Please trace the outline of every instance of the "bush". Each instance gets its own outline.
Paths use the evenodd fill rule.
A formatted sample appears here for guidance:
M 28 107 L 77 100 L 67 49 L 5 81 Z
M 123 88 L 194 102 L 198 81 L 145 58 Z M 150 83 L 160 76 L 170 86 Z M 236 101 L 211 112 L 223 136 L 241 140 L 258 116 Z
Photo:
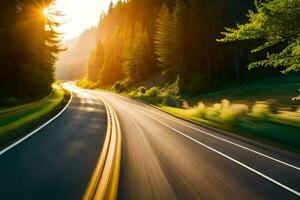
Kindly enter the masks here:
M 146 89 L 146 88 L 142 86 L 138 88 L 138 92 L 141 94 L 145 94 L 147 90 Z
M 87 80 L 84 79 L 77 82 L 77 84 L 78 86 L 83 88 L 90 89 L 96 89 L 98 86 L 98 84 L 93 82 L 91 82 Z
M 197 117 L 203 118 L 209 120 L 228 123 L 234 123 L 242 118 L 242 117 L 247 115 L 248 111 L 248 107 L 247 105 L 239 104 L 234 104 L 230 105 L 230 102 L 227 100 L 222 100 L 222 102 L 220 103 L 214 104 L 213 106 L 209 107 L 205 106 L 204 103 L 200 102 L 199 101 L 198 105 L 191 109 L 194 116 Z
M 118 82 L 114 84 L 113 89 L 114 90 L 119 93 L 123 92 L 124 90 L 124 88 L 123 88 L 121 83 L 119 82 Z
M 249 110 L 248 106 L 243 104 L 232 104 L 227 107 L 223 107 L 220 114 L 219 119 L 222 121 L 220 122 L 232 123 L 230 124 L 236 123 L 236 122 L 241 120 L 244 116 L 246 116 Z
M 207 106 L 206 111 L 204 118 L 214 121 L 218 121 L 217 117 L 220 115 L 222 107 L 220 103 L 218 103 L 214 104 L 212 107 L 208 107 Z
M 191 107 L 187 101 L 185 99 L 182 103 L 182 108 L 186 109 L 190 109 Z
M 162 104 L 167 106 L 174 107 L 181 107 L 182 103 L 182 101 L 177 97 L 170 94 L 169 94 L 165 96 L 164 96 L 162 100 Z
M 257 102 L 253 105 L 251 115 L 252 115 L 258 119 L 261 120 L 265 120 L 269 119 L 270 115 L 271 115 L 269 105 L 267 103 L 263 102 Z
M 154 87 L 150 88 L 150 89 L 146 91 L 145 96 L 148 97 L 159 97 L 160 92 L 158 88 L 157 87 Z
M 138 97 L 138 93 L 134 90 L 132 91 L 127 95 L 134 97 Z
M 117 92 L 121 92 L 122 88 L 121 90 L 121 84 L 122 83 L 118 82 L 114 84 L 112 88 L 114 90 Z
M 203 102 L 199 102 L 193 109 L 194 109 L 194 114 L 195 112 L 194 116 L 197 117 L 203 118 L 205 116 L 206 112 L 206 107 L 204 103 Z

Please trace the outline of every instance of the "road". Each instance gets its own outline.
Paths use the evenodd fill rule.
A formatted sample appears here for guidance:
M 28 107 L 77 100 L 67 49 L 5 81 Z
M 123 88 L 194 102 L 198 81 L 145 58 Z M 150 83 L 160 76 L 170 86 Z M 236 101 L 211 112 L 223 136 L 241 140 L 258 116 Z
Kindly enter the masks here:
M 105 92 L 90 91 L 86 90 L 90 95 L 106 99 L 116 111 L 121 125 L 122 133 L 122 159 L 119 192 L 119 199 L 129 200 L 178 199 L 182 200 L 197 199 L 284 199 L 300 199 L 300 160 L 298 156 L 294 156 L 256 143 L 243 138 L 226 135 L 192 124 L 174 117 L 136 100 Z
M 178 199 L 182 200 L 199 199 L 300 199 L 300 158 L 296 156 L 236 136 L 221 133 L 181 120 L 143 103 L 129 98 L 107 92 L 103 92 L 80 89 L 72 85 L 67 86 L 75 94 L 70 106 L 63 114 L 42 130 L 11 150 L 0 156 L 0 190 L 1 197 L 16 197 L 11 199 L 80 199 L 93 167 L 104 137 L 104 109 L 100 99 L 106 99 L 116 111 L 121 125 L 122 133 L 122 156 L 121 173 L 119 189 L 119 199 L 138 200 Z
M 106 114 L 104 105 L 100 101 L 91 99 L 83 93 L 77 92 L 73 92 L 73 98 L 66 110 L 52 122 L 36 133 L 18 145 L 5 152 L 0 150 L 0 200 L 7 200 L 72 200 L 81 199 L 95 166 L 102 148 L 106 131 Z

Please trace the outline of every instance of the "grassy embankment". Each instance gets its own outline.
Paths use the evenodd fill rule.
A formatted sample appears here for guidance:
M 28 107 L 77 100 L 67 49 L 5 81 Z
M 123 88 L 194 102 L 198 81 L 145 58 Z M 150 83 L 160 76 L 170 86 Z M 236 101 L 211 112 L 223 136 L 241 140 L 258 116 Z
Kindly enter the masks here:
M 164 88 L 153 87 L 148 90 L 143 87 L 129 93 L 126 95 L 144 100 L 159 107 L 163 110 L 179 117 L 197 122 L 213 127 L 241 135 L 299 153 L 300 153 L 300 102 L 291 99 L 298 95 L 298 90 L 300 87 L 300 80 L 298 76 L 293 76 L 289 77 L 282 77 L 270 79 L 266 79 L 254 82 L 245 82 L 238 85 L 228 86 L 207 94 L 194 97 L 171 95 L 176 93 L 172 87 Z
M 41 100 L 28 104 L 6 109 L 0 109 L 0 147 L 21 136 L 27 130 L 37 125 L 37 124 L 58 112 L 68 99 L 68 94 L 62 89 L 56 85 L 53 86 L 53 92 L 48 96 Z

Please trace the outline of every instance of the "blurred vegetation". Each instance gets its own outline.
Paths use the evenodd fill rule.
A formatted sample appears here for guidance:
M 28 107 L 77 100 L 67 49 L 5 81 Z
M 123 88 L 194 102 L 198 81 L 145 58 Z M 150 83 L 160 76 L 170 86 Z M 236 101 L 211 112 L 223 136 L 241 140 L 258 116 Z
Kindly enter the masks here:
M 38 124 L 38 122 L 50 115 L 56 112 L 68 99 L 68 94 L 62 89 L 56 85 L 55 85 L 50 95 L 41 100 L 31 103 L 12 108 L 0 109 L 0 146 L 4 145 L 9 142 L 17 138 L 24 133 L 22 130 L 27 129 Z
M 238 85 L 231 83 L 206 94 L 196 96 L 184 95 L 180 95 L 178 87 L 179 81 L 169 85 L 163 85 L 160 87 L 149 87 L 141 86 L 136 89 L 131 88 L 130 90 L 115 91 L 124 93 L 132 97 L 140 99 L 160 107 L 164 110 L 177 116 L 205 124 L 209 126 L 228 131 L 283 148 L 299 153 L 300 151 L 300 136 L 299 132 L 300 126 L 300 109 L 299 102 L 292 99 L 297 93 L 300 86 L 300 81 L 298 73 L 293 75 L 281 75 L 277 77 L 266 78 L 259 80 L 247 80 L 243 81 Z M 121 88 L 123 83 L 118 83 Z
M 300 138 L 299 131 L 300 115 L 299 110 L 293 111 L 279 112 L 278 114 L 272 113 L 264 109 L 269 105 L 268 104 L 264 104 L 263 112 L 259 111 L 257 114 L 257 108 L 253 111 L 248 111 L 250 106 L 242 104 L 230 104 L 228 108 L 222 107 L 222 103 L 218 103 L 212 106 L 201 105 L 200 103 L 199 107 L 194 107 L 187 109 L 170 107 L 168 106 L 161 106 L 162 109 L 176 116 L 203 124 L 233 133 L 248 137 L 259 141 L 295 152 L 300 154 Z M 259 105 L 254 104 L 254 107 L 259 107 L 263 104 L 260 101 Z M 289 116 L 293 116 L 292 118 L 288 118 Z
M 291 104 L 292 100 L 291 98 L 300 86 L 300 80 L 296 76 L 291 76 L 285 80 L 280 77 L 268 80 L 246 82 L 238 86 L 228 86 L 214 92 L 203 95 L 197 97 L 181 96 L 176 95 L 176 89 L 172 88 L 167 89 L 154 87 L 144 91 L 145 86 L 126 94 L 132 97 L 137 98 L 158 106 L 168 112 L 180 117 L 198 122 L 220 129 L 236 133 L 293 151 L 300 153 L 300 136 L 299 132 L 300 126 L 300 107 L 298 103 Z M 265 90 L 266 82 L 270 87 L 268 93 L 261 95 Z M 235 97 L 230 100 L 221 98 L 226 97 Z M 282 99 L 276 99 L 279 94 Z M 293 85 L 293 88 L 287 86 Z
M 51 85 L 54 79 L 54 64 L 56 60 L 56 54 L 62 50 L 59 46 L 60 41 L 59 36 L 55 29 L 59 24 L 54 19 L 55 16 L 60 16 L 60 12 L 49 9 L 47 16 L 43 13 L 44 9 L 50 7 L 55 0 L 0 0 L 0 55 L 0 106 L 11 102 L 16 103 L 21 100 L 30 101 L 48 95 L 51 91 Z

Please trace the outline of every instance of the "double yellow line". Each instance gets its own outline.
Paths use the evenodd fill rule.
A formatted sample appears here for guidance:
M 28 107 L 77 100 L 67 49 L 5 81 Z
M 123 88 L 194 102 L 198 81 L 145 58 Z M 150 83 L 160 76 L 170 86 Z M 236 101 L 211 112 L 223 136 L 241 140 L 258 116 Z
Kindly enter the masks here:
M 119 179 L 121 160 L 121 131 L 119 122 L 116 113 L 106 100 L 102 100 L 106 108 L 107 116 L 107 131 L 106 136 L 101 154 L 97 164 L 90 180 L 88 186 L 82 200 L 113 200 L 117 199 Z

